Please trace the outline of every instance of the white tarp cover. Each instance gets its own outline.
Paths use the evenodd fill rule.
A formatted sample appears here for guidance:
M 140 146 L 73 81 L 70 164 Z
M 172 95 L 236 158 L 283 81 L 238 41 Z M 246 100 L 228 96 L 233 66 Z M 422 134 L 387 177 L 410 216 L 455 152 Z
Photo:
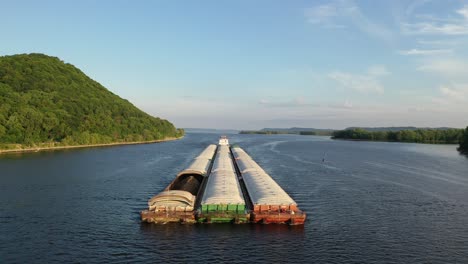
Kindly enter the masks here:
M 194 160 L 185 170 L 181 171 L 178 175 L 179 176 L 183 174 L 199 174 L 203 176 L 206 176 L 208 170 L 212 159 L 215 153 L 216 149 L 216 145 L 212 144 L 213 145 L 210 145 L 201 152 L 201 154 L 197 156 Z
M 207 159 L 212 159 L 214 155 L 216 150 L 216 146 L 215 144 L 211 144 L 206 148 L 198 155 L 196 159 L 202 158 Z
M 193 210 L 194 205 L 196 197 L 189 192 L 177 190 L 171 190 L 169 191 L 164 191 L 153 197 L 148 201 L 149 209 L 152 210 L 156 210 L 161 207 L 165 207 L 166 209 L 175 210 L 178 208 L 183 208 L 186 210 Z
M 242 175 L 245 184 L 253 204 L 268 205 L 296 205 L 295 201 L 259 166 L 245 151 L 237 147 L 232 149 L 232 151 Z
M 235 169 L 230 154 L 223 154 L 222 152 L 218 152 L 218 153 L 214 161 L 213 167 L 212 168 L 212 172 L 221 171 L 219 170 L 230 171 L 235 172 Z M 220 146 L 223 147 L 225 146 Z
M 229 154 L 229 146 L 219 146 L 219 148 L 215 158 L 215 163 L 213 164 L 212 171 L 209 176 L 201 204 L 203 205 L 208 204 L 245 204 L 245 203 L 240 186 L 238 182 L 237 176 L 234 170 L 231 156 Z M 229 169 L 222 169 L 227 168 Z

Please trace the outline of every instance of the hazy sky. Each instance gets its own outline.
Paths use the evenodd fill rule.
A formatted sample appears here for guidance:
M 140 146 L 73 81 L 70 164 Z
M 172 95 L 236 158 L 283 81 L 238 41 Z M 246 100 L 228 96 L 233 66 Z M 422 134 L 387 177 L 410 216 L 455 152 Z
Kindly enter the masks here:
M 343 128 L 349 126 L 440 126 L 463 127 L 468 126 L 468 1 L 276 1 L 71 1 L 0 1 L 0 55 L 37 52 L 55 56 L 78 67 L 93 79 L 150 114 L 168 119 L 179 127 L 198 127 L 255 129 L 265 127 L 292 127 Z

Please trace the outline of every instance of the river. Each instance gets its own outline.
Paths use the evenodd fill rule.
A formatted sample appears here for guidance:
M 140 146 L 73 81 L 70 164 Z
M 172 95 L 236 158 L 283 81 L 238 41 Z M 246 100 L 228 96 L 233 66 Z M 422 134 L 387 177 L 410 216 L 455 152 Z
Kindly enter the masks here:
M 399 143 L 336 141 L 326 137 L 287 135 L 229 135 L 230 141 L 242 147 L 282 186 L 308 215 L 305 226 L 212 224 L 188 225 L 173 224 L 157 225 L 140 223 L 139 212 L 147 207 L 147 200 L 165 188 L 180 170 L 190 164 L 191 160 L 209 144 L 217 142 L 219 134 L 203 133 L 188 133 L 183 139 L 164 143 L 1 155 L 0 162 L 0 263 L 104 263 L 163 263 L 167 262 L 232 263 L 258 262 L 263 263 L 295 262 L 302 263 L 468 263 L 468 158 L 457 153 L 455 145 L 430 145 Z

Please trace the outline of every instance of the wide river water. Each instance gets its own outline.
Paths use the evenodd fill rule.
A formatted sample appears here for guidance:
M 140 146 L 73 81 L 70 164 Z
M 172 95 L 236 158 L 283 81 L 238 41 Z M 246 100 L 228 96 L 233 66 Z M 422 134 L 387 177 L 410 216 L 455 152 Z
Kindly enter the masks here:
M 182 169 L 209 144 L 217 142 L 219 134 L 188 133 L 184 139 L 165 143 L 6 155 L 0 156 L 0 263 L 104 263 L 134 263 L 138 262 L 157 263 L 175 262 L 190 263 L 248 263 L 290 263 L 468 263 L 468 158 L 459 155 L 454 145 L 430 145 L 395 143 L 335 141 L 325 137 L 286 135 L 229 135 L 230 141 L 242 147 L 282 186 L 309 216 L 305 226 L 209 224 L 189 225 L 174 224 L 158 225 L 140 223 L 139 212 L 147 207 L 147 200 L 165 188 Z

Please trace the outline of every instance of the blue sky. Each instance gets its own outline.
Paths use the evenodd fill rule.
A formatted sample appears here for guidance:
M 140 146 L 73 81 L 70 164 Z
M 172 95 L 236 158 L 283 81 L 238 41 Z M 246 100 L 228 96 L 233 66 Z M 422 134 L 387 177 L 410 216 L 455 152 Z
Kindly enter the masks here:
M 343 128 L 349 126 L 439 126 L 464 127 L 468 125 L 468 1 L 423 0 L 419 1 L 112 1 L 0 1 L 0 55 L 37 52 L 55 56 L 78 67 L 93 79 L 150 114 L 171 120 L 177 127 L 196 127 L 250 129 L 298 126 L 324 128 Z

